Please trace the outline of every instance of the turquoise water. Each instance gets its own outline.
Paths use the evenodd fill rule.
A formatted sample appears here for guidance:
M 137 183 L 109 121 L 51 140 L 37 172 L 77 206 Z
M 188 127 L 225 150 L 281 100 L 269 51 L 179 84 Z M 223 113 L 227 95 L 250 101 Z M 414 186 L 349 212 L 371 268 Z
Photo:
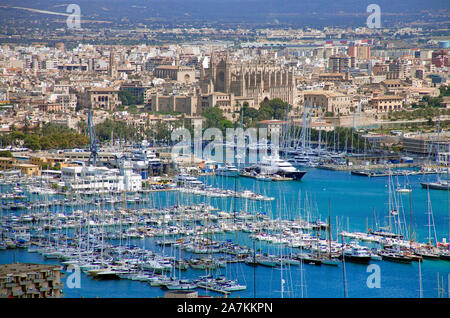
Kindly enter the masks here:
M 170 193 L 150 193 L 148 202 L 153 206 L 167 206 L 177 203 L 181 204 L 206 202 L 221 209 L 232 211 L 246 210 L 266 213 L 269 217 L 321 219 L 327 223 L 330 203 L 331 211 L 332 236 L 334 240 L 338 229 L 366 232 L 367 228 L 388 224 L 388 196 L 387 177 L 370 178 L 354 176 L 347 172 L 336 172 L 311 168 L 300 182 L 265 182 L 247 178 L 206 177 L 200 177 L 207 184 L 224 187 L 241 191 L 245 189 L 275 197 L 275 201 L 265 202 L 247 201 L 240 199 L 206 198 L 184 194 Z M 220 274 L 225 274 L 230 278 L 238 278 L 239 282 L 247 284 L 247 290 L 233 293 L 228 297 L 255 297 L 261 298 L 274 297 L 344 297 L 344 274 L 342 264 L 337 267 L 308 265 L 281 268 L 250 267 L 244 264 L 229 264 L 226 269 L 221 269 Z M 415 262 L 408 264 L 401 264 L 382 261 L 371 261 L 380 267 L 380 288 L 369 288 L 366 283 L 370 273 L 366 265 L 345 263 L 345 271 L 348 297 L 419 297 L 419 264 Z M 126 280 L 97 281 L 81 274 L 81 289 L 70 289 L 65 285 L 63 291 L 67 297 L 163 297 L 164 291 L 157 287 L 151 287 L 145 283 Z M 409 204 L 410 198 L 409 194 L 401 195 L 404 212 L 404 229 L 411 227 L 417 240 L 423 242 L 429 236 L 427 190 L 421 188 L 420 180 L 433 180 L 435 176 L 418 176 L 408 177 L 413 189 L 411 196 L 411 210 Z M 439 260 L 424 260 L 422 264 L 422 285 L 424 297 L 438 297 L 438 280 L 445 292 L 445 298 L 448 294 L 448 278 L 450 274 L 450 262 Z M 446 191 L 430 190 L 430 197 L 437 239 L 448 238 L 448 204 Z M 45 261 L 40 255 L 18 250 L 0 251 L 0 263 L 9 263 L 14 261 L 58 264 L 58 261 Z M 253 245 L 245 233 L 215 236 L 216 239 L 231 239 L 245 245 Z M 206 273 L 190 269 L 182 274 L 183 278 L 197 277 Z M 158 250 L 153 238 L 145 238 L 145 248 Z M 256 248 L 274 253 L 274 248 L 257 242 Z M 199 290 L 200 295 L 207 295 L 219 296 L 219 294 Z M 143 240 L 132 240 L 132 244 L 143 246 Z M 174 251 L 166 247 L 165 253 L 173 255 Z M 285 282 L 281 293 L 281 276 Z M 400 184 L 405 181 L 400 177 Z M 434 237 L 433 228 L 430 236 Z

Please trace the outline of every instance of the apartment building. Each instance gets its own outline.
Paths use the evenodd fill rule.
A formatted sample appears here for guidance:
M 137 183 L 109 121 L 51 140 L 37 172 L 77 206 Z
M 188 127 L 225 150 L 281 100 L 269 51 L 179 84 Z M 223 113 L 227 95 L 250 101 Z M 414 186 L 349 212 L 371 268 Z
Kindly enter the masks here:
M 61 278 L 63 274 L 61 273 L 62 267 L 55 265 L 34 264 L 22 263 L 10 264 L 0 265 L 0 297 L 11 298 L 58 298 L 62 296 L 62 291 L 63 283 L 61 283 Z

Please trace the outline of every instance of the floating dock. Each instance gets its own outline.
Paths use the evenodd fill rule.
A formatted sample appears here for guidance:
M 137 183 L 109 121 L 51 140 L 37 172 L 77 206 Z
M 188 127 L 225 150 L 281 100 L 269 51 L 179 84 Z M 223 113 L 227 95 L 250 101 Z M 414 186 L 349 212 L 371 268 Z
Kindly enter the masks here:
M 393 176 L 405 176 L 428 174 L 435 174 L 438 172 L 434 171 L 423 171 L 399 170 L 395 171 L 395 170 L 390 172 L 387 170 L 379 171 L 361 170 L 357 170 L 355 171 L 351 171 L 352 176 L 353 175 L 369 177 L 385 177 L 390 175 Z
M 221 293 L 225 295 L 229 295 L 230 293 L 230 292 L 220 289 L 215 288 L 204 284 L 198 284 L 197 287 L 200 288 L 207 290 L 212 291 L 219 293 Z

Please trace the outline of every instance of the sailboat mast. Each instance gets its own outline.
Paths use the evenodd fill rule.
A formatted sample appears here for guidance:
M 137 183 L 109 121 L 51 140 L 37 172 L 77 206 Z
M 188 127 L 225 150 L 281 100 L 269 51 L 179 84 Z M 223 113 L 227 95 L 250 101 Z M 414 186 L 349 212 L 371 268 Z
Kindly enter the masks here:
M 329 208 L 328 225 L 329 242 L 329 257 L 331 261 L 331 202 L 329 198 Z
M 422 281 L 421 266 L 421 262 L 420 258 L 418 262 L 419 264 L 419 298 L 423 298 Z
M 344 245 L 342 241 L 342 256 L 343 274 L 343 282 L 344 298 L 346 298 L 348 297 L 347 290 L 346 277 L 345 260 L 344 249 Z M 343 238 L 342 239 L 343 241 Z
M 303 124 L 302 141 L 302 151 L 305 152 L 306 146 L 306 114 L 307 106 L 305 102 L 303 110 Z
M 409 229 L 410 246 L 410 250 L 411 252 L 412 238 L 412 227 L 411 229 L 412 223 L 412 195 L 410 191 L 409 196 Z
M 322 132 L 321 121 L 320 123 L 319 129 L 318 144 L 318 154 L 320 158 L 321 146 L 321 130 Z
M 393 211 L 392 210 L 391 193 L 391 171 L 389 166 L 389 170 L 388 187 L 388 207 L 389 215 L 388 213 L 389 228 L 389 232 L 392 232 L 391 215 Z

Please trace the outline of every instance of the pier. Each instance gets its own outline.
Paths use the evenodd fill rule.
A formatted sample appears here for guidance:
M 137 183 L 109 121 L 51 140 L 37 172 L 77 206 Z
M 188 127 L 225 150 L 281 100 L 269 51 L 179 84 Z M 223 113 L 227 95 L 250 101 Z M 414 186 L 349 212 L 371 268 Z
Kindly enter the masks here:
M 375 170 L 386 169 L 387 165 L 385 164 L 380 164 L 358 165 L 346 165 L 328 164 L 325 164 L 317 166 L 318 169 L 323 169 L 337 171 L 343 171 L 364 170 Z M 407 168 L 416 168 L 420 167 L 420 165 L 408 163 L 400 163 L 396 164 L 389 164 L 390 169 Z
M 229 292 L 224 290 L 209 286 L 205 284 L 198 284 L 197 286 L 200 288 L 211 291 L 224 294 L 224 295 L 228 295 L 231 293 Z

